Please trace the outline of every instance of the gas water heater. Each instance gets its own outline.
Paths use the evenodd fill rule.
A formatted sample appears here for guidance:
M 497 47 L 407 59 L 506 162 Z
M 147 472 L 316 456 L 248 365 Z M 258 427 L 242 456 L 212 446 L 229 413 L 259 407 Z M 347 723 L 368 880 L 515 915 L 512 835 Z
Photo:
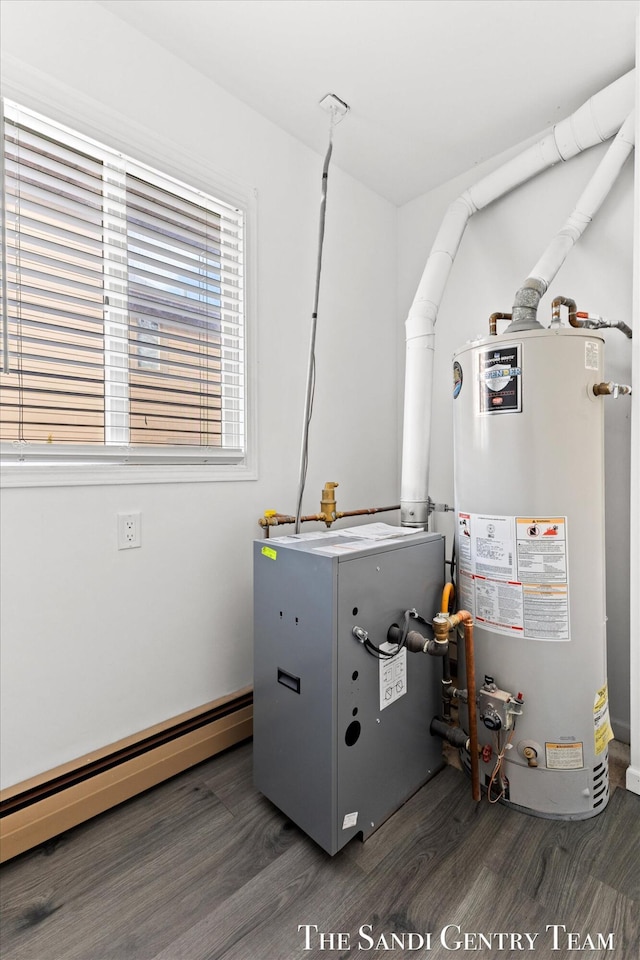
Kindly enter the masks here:
M 458 605 L 474 614 L 479 739 L 482 751 L 481 780 L 490 797 L 537 815 L 561 819 L 586 819 L 602 811 L 608 802 L 608 744 L 612 737 L 607 698 L 606 657 L 603 402 L 593 389 L 602 380 L 604 340 L 596 332 L 555 326 L 473 340 L 455 355 L 453 394 Z

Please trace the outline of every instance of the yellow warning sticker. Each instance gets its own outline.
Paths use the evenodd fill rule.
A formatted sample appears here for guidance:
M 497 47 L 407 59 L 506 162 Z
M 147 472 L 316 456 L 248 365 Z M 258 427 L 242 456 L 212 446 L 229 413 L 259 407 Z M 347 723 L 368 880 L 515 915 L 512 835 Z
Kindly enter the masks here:
M 608 688 L 606 684 L 596 692 L 594 703 L 594 740 L 595 754 L 599 755 L 606 749 L 607 745 L 614 737 L 610 721 L 608 702 Z
M 261 551 L 263 555 L 273 560 L 277 559 L 277 551 L 271 547 L 263 546 Z
M 581 769 L 584 767 L 583 750 L 583 742 L 554 743 L 545 742 L 546 760 L 546 765 L 548 769 L 568 770 L 571 769 Z

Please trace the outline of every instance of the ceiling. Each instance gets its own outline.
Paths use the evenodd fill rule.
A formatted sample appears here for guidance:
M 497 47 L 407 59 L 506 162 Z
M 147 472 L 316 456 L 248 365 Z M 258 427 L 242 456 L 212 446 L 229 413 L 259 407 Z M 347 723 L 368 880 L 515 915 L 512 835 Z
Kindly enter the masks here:
M 587 98 L 634 66 L 635 22 L 640 11 L 638 0 L 98 0 L 102 6 L 177 56 L 321 155 L 328 144 L 329 116 L 318 103 L 331 92 L 351 107 L 335 132 L 333 162 L 394 204 L 401 204 L 540 132 L 572 111 Z

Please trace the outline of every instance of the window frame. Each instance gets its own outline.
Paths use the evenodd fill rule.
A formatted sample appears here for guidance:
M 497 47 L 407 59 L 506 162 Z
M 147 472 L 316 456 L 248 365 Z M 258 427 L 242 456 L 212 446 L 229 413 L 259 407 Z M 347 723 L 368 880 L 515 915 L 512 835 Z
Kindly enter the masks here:
M 238 209 L 244 211 L 244 360 L 245 448 L 243 454 L 211 448 L 211 452 L 178 447 L 157 448 L 109 446 L 74 449 L 74 445 L 28 450 L 29 444 L 3 442 L 0 460 L 0 487 L 92 485 L 140 483 L 233 481 L 257 479 L 257 448 L 256 333 L 255 328 L 256 274 L 257 190 L 241 182 L 222 175 L 198 158 L 181 150 L 177 145 L 76 93 L 65 89 L 64 93 L 53 88 L 53 98 L 26 88 L 22 83 L 3 82 L 2 96 L 95 142 L 99 148 L 103 144 L 153 172 Z

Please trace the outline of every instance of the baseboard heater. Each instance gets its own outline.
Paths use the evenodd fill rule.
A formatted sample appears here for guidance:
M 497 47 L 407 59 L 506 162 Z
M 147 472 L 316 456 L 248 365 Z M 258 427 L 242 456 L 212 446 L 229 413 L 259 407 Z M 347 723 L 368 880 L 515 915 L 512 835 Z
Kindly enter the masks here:
M 0 793 L 0 862 L 4 862 L 38 845 L 218 753 L 251 737 L 253 730 L 253 697 L 251 687 L 232 695 L 202 706 L 39 776 L 6 789 Z

